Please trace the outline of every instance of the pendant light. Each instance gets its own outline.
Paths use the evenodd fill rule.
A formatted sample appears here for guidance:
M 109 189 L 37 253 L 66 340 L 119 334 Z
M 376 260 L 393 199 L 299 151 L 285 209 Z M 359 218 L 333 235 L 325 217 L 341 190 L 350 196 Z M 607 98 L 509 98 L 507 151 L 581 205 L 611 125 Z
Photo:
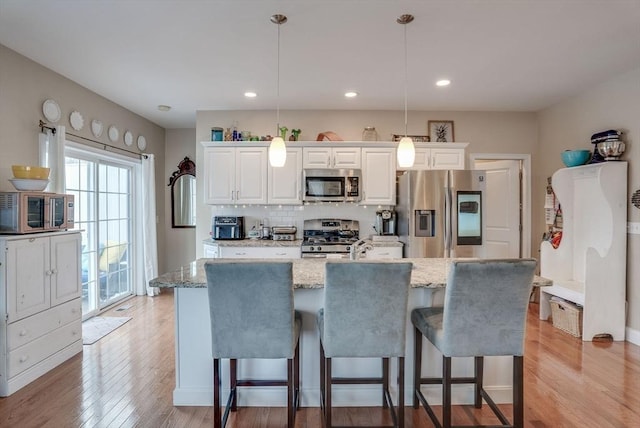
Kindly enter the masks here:
M 275 137 L 272 139 L 268 150 L 269 162 L 272 167 L 283 167 L 286 162 L 286 148 L 284 140 L 280 135 L 279 116 L 279 103 L 280 81 L 280 25 L 286 22 L 288 18 L 284 15 L 276 14 L 271 16 L 270 21 L 273 23 L 278 25 L 278 36 L 277 59 L 277 124 Z
M 407 57 L 407 33 L 406 26 L 414 20 L 413 15 L 405 14 L 397 18 L 396 22 L 404 26 L 404 67 L 405 71 L 404 82 L 404 117 L 405 135 L 399 142 L 397 150 L 397 159 L 399 167 L 412 167 L 415 160 L 415 147 L 411 138 L 407 136 Z

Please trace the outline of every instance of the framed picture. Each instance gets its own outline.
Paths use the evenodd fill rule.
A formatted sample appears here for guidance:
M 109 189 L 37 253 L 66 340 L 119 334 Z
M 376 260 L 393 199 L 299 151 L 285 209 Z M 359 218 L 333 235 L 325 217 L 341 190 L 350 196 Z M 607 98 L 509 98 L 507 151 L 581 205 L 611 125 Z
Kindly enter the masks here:
M 428 120 L 428 126 L 430 141 L 435 142 L 454 142 L 454 122 L 445 120 Z
M 412 138 L 413 142 L 430 142 L 430 137 L 427 135 L 406 135 L 411 138 Z M 405 136 L 401 134 L 393 134 L 392 139 L 393 142 L 397 142 Z

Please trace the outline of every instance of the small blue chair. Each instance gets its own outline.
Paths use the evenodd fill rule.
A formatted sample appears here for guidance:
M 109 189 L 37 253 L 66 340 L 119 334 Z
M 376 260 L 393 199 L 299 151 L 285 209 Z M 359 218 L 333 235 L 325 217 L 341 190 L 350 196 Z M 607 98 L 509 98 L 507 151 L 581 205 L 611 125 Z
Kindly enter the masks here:
M 504 426 L 523 427 L 524 420 L 523 355 L 527 308 L 536 264 L 536 259 L 495 259 L 497 260 L 452 261 L 448 275 L 443 307 L 415 308 L 410 315 L 414 327 L 414 378 L 415 392 L 412 406 L 418 409 L 418 399 L 436 427 L 451 427 L 451 384 L 474 384 L 474 406 L 480 408 L 484 399 Z M 483 356 L 513 356 L 513 426 L 483 388 Z M 422 377 L 421 370 L 423 335 L 443 354 L 442 377 Z M 443 389 L 442 420 L 441 424 L 419 388 L 424 384 L 441 384 Z M 451 378 L 451 357 L 474 357 L 474 377 Z
M 214 428 L 226 426 L 229 411 L 237 410 L 237 387 L 262 386 L 287 386 L 287 427 L 293 428 L 298 401 L 300 373 L 299 340 L 301 325 L 301 315 L 294 310 L 292 268 L 292 262 L 268 262 L 213 260 L 205 263 L 210 311 L 212 341 L 214 402 Z M 267 380 L 237 379 L 237 359 L 255 359 L 287 359 L 287 379 Z M 220 368 L 222 358 L 230 359 L 230 392 L 222 420 L 220 404 Z
M 412 263 L 404 262 L 333 262 L 327 261 L 325 269 L 324 308 L 319 310 L 317 320 L 320 337 L 320 367 L 321 405 L 324 418 L 325 427 L 332 427 L 331 400 L 331 384 L 382 384 L 382 407 L 389 407 L 395 427 L 404 427 L 404 366 L 408 297 L 411 275 Z M 331 359 L 347 357 L 369 357 L 382 359 L 382 376 L 370 378 L 336 378 L 332 376 Z M 389 358 L 398 358 L 398 410 L 396 414 L 389 390 Z

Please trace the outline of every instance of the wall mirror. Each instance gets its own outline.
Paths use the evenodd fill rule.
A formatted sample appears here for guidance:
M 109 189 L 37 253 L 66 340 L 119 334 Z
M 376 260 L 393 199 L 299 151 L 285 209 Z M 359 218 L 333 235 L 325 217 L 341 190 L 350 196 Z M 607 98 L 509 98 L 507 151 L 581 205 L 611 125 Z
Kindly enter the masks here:
M 169 179 L 169 185 L 171 188 L 171 206 L 172 228 L 194 228 L 196 224 L 196 206 L 195 163 L 186 156 L 178 165 L 178 170 L 173 172 Z

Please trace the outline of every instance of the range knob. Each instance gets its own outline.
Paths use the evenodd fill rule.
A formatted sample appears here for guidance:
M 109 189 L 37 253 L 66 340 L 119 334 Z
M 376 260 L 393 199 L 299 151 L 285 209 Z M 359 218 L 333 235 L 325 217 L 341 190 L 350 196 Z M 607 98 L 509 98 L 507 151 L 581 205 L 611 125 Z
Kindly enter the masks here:
M 318 246 L 317 249 L 319 251 L 323 250 L 322 249 L 322 247 Z
M 347 245 L 346 248 L 347 251 L 350 251 L 351 250 L 351 246 Z
M 310 251 L 314 251 L 315 249 L 312 245 L 310 248 Z

